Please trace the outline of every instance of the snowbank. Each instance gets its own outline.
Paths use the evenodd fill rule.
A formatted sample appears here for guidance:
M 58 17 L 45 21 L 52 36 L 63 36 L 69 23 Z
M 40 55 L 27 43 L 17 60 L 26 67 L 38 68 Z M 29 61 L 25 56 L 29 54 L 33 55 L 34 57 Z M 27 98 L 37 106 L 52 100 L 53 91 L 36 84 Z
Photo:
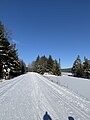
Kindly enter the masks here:
M 5 81 L 5 79 L 0 79 L 0 83 L 1 82 Z
M 63 76 L 59 76 L 47 75 L 43 75 L 46 77 L 50 80 L 60 85 L 68 88 L 76 93 L 90 101 L 90 80 L 89 79 L 77 78 L 65 75 Z

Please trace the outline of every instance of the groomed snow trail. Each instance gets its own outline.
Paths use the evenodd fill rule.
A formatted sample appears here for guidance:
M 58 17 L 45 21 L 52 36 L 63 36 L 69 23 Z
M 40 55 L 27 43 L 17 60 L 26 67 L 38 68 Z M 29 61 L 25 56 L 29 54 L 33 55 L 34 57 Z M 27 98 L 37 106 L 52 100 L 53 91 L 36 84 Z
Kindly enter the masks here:
M 43 120 L 43 117 L 46 111 L 47 111 L 50 116 L 51 116 L 52 120 L 68 120 L 68 116 L 72 116 L 75 120 L 90 120 L 90 102 L 83 99 L 78 96 L 70 91 L 60 86 L 59 86 L 40 75 L 36 73 L 31 72 L 13 79 L 9 81 L 6 81 L 2 83 L 0 83 L 0 120 Z

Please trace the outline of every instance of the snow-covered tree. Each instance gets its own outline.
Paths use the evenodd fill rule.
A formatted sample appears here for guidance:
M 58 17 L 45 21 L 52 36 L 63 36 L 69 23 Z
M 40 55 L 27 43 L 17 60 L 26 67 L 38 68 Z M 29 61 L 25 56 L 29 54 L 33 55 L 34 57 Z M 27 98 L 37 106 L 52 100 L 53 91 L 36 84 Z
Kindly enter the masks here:
M 56 75 L 60 76 L 61 74 L 60 63 L 57 62 L 57 60 L 55 60 L 53 66 L 53 74 Z
M 73 62 L 72 72 L 74 76 L 79 77 L 83 77 L 83 67 L 79 54 L 78 56 L 74 63 Z
M 0 78 L 2 78 L 3 71 L 2 70 L 3 65 L 2 64 L 2 51 L 3 53 L 2 48 L 3 47 L 1 43 L 3 38 L 4 38 L 4 27 L 0 21 Z
M 21 66 L 20 61 L 18 57 L 18 54 L 16 48 L 16 44 L 13 44 L 9 47 L 11 47 L 11 49 L 9 53 L 9 57 L 10 69 L 11 69 L 10 72 L 10 77 L 12 77 L 15 76 L 13 77 L 20 75 L 21 73 Z
M 43 57 L 38 56 L 35 61 L 33 61 L 31 66 L 31 70 L 38 73 L 43 74 L 46 72 L 51 74 L 60 75 L 61 75 L 60 67 L 59 63 L 55 60 L 53 60 L 51 55 L 50 54 L 48 58 L 45 56 L 41 56 Z
M 21 66 L 18 56 L 16 48 L 16 45 L 15 44 L 11 44 L 8 39 L 9 38 L 6 33 L 4 25 L 0 22 L 0 77 L 5 79 L 9 79 L 8 78 L 16 76 L 21 74 Z
M 36 59 L 37 60 L 33 62 L 32 65 L 34 72 L 41 73 L 39 74 L 44 74 L 46 71 L 47 62 L 47 58 L 44 56 L 40 57 L 39 55 Z
M 0 67 L 1 71 L 0 75 L 1 73 L 0 77 L 6 79 L 9 77 L 10 68 L 9 67 L 9 55 L 8 54 L 10 50 L 10 44 L 8 40 L 7 39 L 6 37 L 5 39 L 5 31 L 4 26 L 0 21 Z
M 53 74 L 53 66 L 54 62 L 51 55 L 49 55 L 47 62 L 47 72 L 48 72 L 52 74 Z
M 85 78 L 90 78 L 90 66 L 89 61 L 85 56 L 84 59 L 83 65 L 84 75 Z

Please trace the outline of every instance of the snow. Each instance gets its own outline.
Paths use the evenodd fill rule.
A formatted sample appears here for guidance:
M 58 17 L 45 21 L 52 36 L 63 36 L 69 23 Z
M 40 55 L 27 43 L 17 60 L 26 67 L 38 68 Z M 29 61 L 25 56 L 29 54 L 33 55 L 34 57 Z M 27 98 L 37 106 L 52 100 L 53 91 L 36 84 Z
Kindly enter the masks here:
M 72 76 L 72 73 L 64 72 L 62 72 L 63 77 L 65 75 Z
M 0 79 L 0 82 L 4 82 L 6 80 L 4 79 Z
M 52 81 L 60 85 L 61 86 L 63 86 L 71 90 L 80 95 L 84 98 L 85 98 L 90 101 L 90 79 L 78 78 L 74 77 L 73 78 L 69 72 L 69 74 L 67 73 L 64 74 L 64 72 L 62 76 L 47 75 L 43 75 L 46 77 L 51 81 Z
M 0 120 L 43 120 L 43 117 L 47 111 L 50 116 L 51 116 L 52 120 L 68 120 L 68 116 L 72 116 L 75 120 L 90 120 L 90 102 L 83 99 L 81 97 L 74 93 L 70 91 L 66 88 L 64 88 L 50 81 L 46 78 L 36 73 L 31 72 L 24 75 L 22 75 L 11 80 L 8 80 L 4 82 L 0 83 Z

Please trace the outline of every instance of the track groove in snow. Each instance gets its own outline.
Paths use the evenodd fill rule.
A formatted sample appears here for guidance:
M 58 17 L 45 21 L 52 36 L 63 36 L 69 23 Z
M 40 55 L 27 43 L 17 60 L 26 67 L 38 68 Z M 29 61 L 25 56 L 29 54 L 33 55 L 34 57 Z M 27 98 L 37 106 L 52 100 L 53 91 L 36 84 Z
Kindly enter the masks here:
M 88 102 L 78 96 L 72 92 L 68 91 L 68 90 L 53 83 L 47 80 L 47 79 L 40 75 L 36 73 L 28 73 L 24 75 L 11 80 L 12 81 L 7 81 L 3 83 L 0 84 L 0 95 L 1 93 L 0 100 L 0 119 L 3 120 L 43 120 L 43 117 L 46 111 L 48 112 L 52 119 L 53 120 L 68 120 L 68 116 L 72 116 L 76 119 L 74 120 L 90 120 L 90 102 Z
M 74 103 L 75 101 L 74 102 L 73 101 L 70 101 L 70 95 L 69 94 L 72 94 L 67 91 L 65 91 L 62 88 L 59 87 L 59 88 L 57 88 L 59 86 L 52 83 L 52 85 L 51 85 L 51 82 L 47 81 L 47 79 L 44 80 L 45 83 L 47 84 L 55 90 L 52 94 L 54 94 L 54 98 L 56 96 L 56 98 L 63 100 L 63 103 L 65 103 L 69 108 L 71 108 L 73 111 L 75 111 L 76 113 L 80 114 L 84 119 L 89 119 L 90 120 L 90 115 L 88 115 L 90 113 L 90 110 L 89 111 L 88 114 L 85 114 L 86 111 L 82 111 L 82 110 L 80 110 L 80 108 L 76 107 L 77 106 L 72 104 L 72 102 Z M 57 91 L 59 94 L 57 95 L 57 93 L 54 92 Z M 67 95 L 69 99 L 67 99 Z M 40 78 L 40 77 L 38 76 Z M 52 85 L 54 85 L 52 86 Z M 60 95 L 62 95 L 60 96 Z M 89 105 L 90 106 L 90 104 Z M 87 107 L 89 107 L 87 106 Z M 43 80 L 43 79 L 42 79 Z M 69 94 L 68 94 L 69 93 Z M 71 99 L 72 100 L 72 99 Z
M 23 79 L 25 78 L 22 77 L 18 79 L 20 80 L 18 81 L 17 79 L 10 81 L 6 82 L 3 84 L 2 85 L 1 87 L 0 85 L 0 96 L 1 96 L 7 92 L 8 92 L 9 88 L 10 90 L 11 88 L 12 87 Z

